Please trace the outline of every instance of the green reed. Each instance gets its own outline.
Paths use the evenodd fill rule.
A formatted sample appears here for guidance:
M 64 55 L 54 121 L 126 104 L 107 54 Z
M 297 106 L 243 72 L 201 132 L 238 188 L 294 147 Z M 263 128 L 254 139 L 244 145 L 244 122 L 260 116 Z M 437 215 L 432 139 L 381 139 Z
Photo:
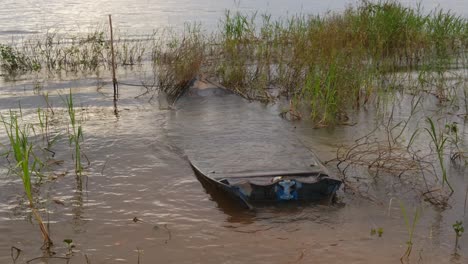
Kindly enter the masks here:
M 442 173 L 442 185 L 443 187 L 445 182 L 452 192 L 454 191 L 451 185 L 448 180 L 444 160 L 444 151 L 445 145 L 447 141 L 449 138 L 445 136 L 445 134 L 441 132 L 437 132 L 435 125 L 432 119 L 428 117 L 427 120 L 430 126 L 429 128 L 425 128 L 426 131 L 429 135 L 431 137 L 432 143 L 435 147 L 436 152 L 439 163 Z
M 400 208 L 405 221 L 405 224 L 407 228 L 408 235 L 408 239 L 406 243 L 407 244 L 407 248 L 401 259 L 402 261 L 404 258 L 408 258 L 411 254 L 413 243 L 414 232 L 418 221 L 419 221 L 421 212 L 421 209 L 419 208 L 416 209 L 413 216 L 412 222 L 410 222 L 410 219 L 405 207 L 403 203 L 401 201 L 400 203 Z
M 29 202 L 29 206 L 31 209 L 33 214 L 39 225 L 46 247 L 52 246 L 52 241 L 40 215 L 35 206 L 32 188 L 32 178 L 34 174 L 37 174 L 36 169 L 39 162 L 33 152 L 33 144 L 29 138 L 29 133 L 32 128 L 30 125 L 21 125 L 18 121 L 18 115 L 10 110 L 9 116 L 9 120 L 5 120 L 3 116 L 1 118 L 10 143 L 11 148 L 16 164 L 13 170 L 21 177 L 23 184 L 23 188 Z
M 69 91 L 69 95 L 65 97 L 65 102 L 67 107 L 67 111 L 69 116 L 71 128 L 71 132 L 69 134 L 69 141 L 70 145 L 73 144 L 74 148 L 74 155 L 73 155 L 75 166 L 75 173 L 80 176 L 81 176 L 83 169 L 81 158 L 82 155 L 81 150 L 81 141 L 83 141 L 83 131 L 80 122 L 77 118 L 71 88 Z
M 349 8 L 342 14 L 332 14 L 324 16 L 295 16 L 285 20 L 272 21 L 268 15 L 262 15 L 260 23 L 255 23 L 256 14 L 249 16 L 244 14 L 227 12 L 223 24 L 224 31 L 220 35 L 221 58 L 218 62 L 217 75 L 224 86 L 241 90 L 245 94 L 258 93 L 259 84 L 265 89 L 271 86 L 279 87 L 284 94 L 300 98 L 303 103 L 309 104 L 312 118 L 321 123 L 332 123 L 353 107 L 368 103 L 373 92 L 391 87 L 393 83 L 388 83 L 385 87 L 375 87 L 375 81 L 394 72 L 404 69 L 411 70 L 426 65 L 426 70 L 432 78 L 434 70 L 447 71 L 453 58 L 464 52 L 463 48 L 466 44 L 466 36 L 460 29 L 467 26 L 467 21 L 448 12 L 438 11 L 425 16 L 420 9 L 413 10 L 393 1 L 385 1 L 376 3 L 364 2 L 356 8 Z M 443 37 L 444 41 L 435 41 L 443 34 L 436 30 L 442 26 L 447 28 Z M 434 78 L 441 79 L 444 74 L 440 74 Z M 436 50 L 446 50 L 444 54 Z M 392 82 L 398 79 L 387 78 Z

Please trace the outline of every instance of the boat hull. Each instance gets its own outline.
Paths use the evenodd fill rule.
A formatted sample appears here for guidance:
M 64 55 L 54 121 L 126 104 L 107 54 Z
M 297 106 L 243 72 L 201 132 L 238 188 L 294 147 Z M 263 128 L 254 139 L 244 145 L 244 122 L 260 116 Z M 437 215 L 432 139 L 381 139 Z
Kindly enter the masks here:
M 214 188 L 221 192 L 226 194 L 232 200 L 247 208 L 252 209 L 255 204 L 276 203 L 281 203 L 293 201 L 307 201 L 305 202 L 325 200 L 334 197 L 342 182 L 315 171 L 308 173 L 303 172 L 299 173 L 282 173 L 246 175 L 234 178 L 214 178 L 209 176 L 193 164 L 190 164 L 200 182 L 207 188 Z M 286 175 L 284 177 L 278 175 Z

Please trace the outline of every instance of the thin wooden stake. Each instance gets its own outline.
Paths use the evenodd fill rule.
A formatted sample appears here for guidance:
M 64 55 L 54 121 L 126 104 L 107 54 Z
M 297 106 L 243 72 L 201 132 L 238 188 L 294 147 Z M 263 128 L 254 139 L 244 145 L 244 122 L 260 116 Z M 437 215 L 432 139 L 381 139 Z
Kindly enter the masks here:
M 110 14 L 109 16 L 110 33 L 111 43 L 112 62 L 112 77 L 114 92 L 114 100 L 116 100 L 118 96 L 118 85 L 115 72 L 115 58 L 113 42 L 113 34 L 112 19 Z

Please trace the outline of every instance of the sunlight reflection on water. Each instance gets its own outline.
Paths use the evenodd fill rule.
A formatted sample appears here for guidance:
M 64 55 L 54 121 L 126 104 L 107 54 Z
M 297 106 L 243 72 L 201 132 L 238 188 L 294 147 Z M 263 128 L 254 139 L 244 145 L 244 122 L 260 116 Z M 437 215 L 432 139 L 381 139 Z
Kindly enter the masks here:
M 235 10 L 250 13 L 254 12 L 271 14 L 275 18 L 299 13 L 312 14 L 322 14 L 328 11 L 342 11 L 346 6 L 358 2 L 357 0 L 336 0 L 330 1 L 314 0 L 310 1 L 300 0 L 245 0 L 241 1 L 225 0 L 214 1 L 210 0 L 200 0 L 196 1 L 186 0 L 165 1 L 159 0 L 155 1 L 143 0 L 85 0 L 79 1 L 67 0 L 34 1 L 30 0 L 3 0 L 0 12 L 0 41 L 7 41 L 14 39 L 18 40 L 31 34 L 50 32 L 71 33 L 92 31 L 103 26 L 107 23 L 107 15 L 112 14 L 115 28 L 131 36 L 135 36 L 152 33 L 154 30 L 169 27 L 182 28 L 186 22 L 199 22 L 207 29 L 216 29 L 226 9 Z M 424 0 L 420 1 L 402 0 L 403 4 L 415 7 L 417 2 L 421 2 L 423 9 L 428 11 L 438 7 L 452 10 L 459 15 L 468 16 L 468 1 L 462 0 Z

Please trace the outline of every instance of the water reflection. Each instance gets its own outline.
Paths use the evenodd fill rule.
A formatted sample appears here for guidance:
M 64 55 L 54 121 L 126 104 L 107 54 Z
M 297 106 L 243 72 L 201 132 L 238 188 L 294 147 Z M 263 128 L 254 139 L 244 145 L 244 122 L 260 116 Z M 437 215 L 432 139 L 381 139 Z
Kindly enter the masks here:
M 115 98 L 114 97 L 113 103 L 114 109 L 113 107 L 114 111 L 114 114 L 117 120 L 118 120 L 119 116 L 119 112 L 117 102 L 118 100 Z
M 83 223 L 84 206 L 83 191 L 83 179 L 84 177 L 87 182 L 87 177 L 82 175 L 77 175 L 75 176 L 76 182 L 76 188 L 74 191 L 75 196 L 74 196 L 72 205 L 73 221 L 73 227 L 76 232 L 83 232 L 84 230 L 82 229 Z
M 201 185 L 203 186 L 207 194 L 210 195 L 212 201 L 216 203 L 218 209 L 223 212 L 227 216 L 226 221 L 232 223 L 239 223 L 244 225 L 253 223 L 255 219 L 255 215 L 254 211 L 249 211 L 239 203 L 227 196 L 226 193 L 220 190 L 214 186 L 202 180 L 200 180 Z
M 115 28 L 136 37 L 142 34 L 151 34 L 154 30 L 169 27 L 182 28 L 186 22 L 201 22 L 207 29 L 216 29 L 220 18 L 224 15 L 225 9 L 239 10 L 243 12 L 267 12 L 274 17 L 283 17 L 289 14 L 305 13 L 310 14 L 322 14 L 328 11 L 341 11 L 348 5 L 360 1 L 354 0 L 323 1 L 319 0 L 290 0 L 286 2 L 281 0 L 245 0 L 241 1 L 225 0 L 214 1 L 208 0 L 201 0 L 197 1 L 183 0 L 167 1 L 157 0 L 149 2 L 145 0 L 100 0 L 96 1 L 90 0 L 75 1 L 71 0 L 51 0 L 46 2 L 42 1 L 20 0 L 2 0 L 2 7 L 0 11 L 0 40 L 9 42 L 13 38 L 18 39 L 37 32 L 44 33 L 81 33 L 103 28 L 109 14 L 113 15 Z M 421 3 L 422 7 L 427 11 L 437 7 L 454 10 L 460 15 L 468 16 L 468 2 L 463 0 L 425 0 L 419 1 L 401 0 L 405 5 L 416 7 L 416 3 Z

